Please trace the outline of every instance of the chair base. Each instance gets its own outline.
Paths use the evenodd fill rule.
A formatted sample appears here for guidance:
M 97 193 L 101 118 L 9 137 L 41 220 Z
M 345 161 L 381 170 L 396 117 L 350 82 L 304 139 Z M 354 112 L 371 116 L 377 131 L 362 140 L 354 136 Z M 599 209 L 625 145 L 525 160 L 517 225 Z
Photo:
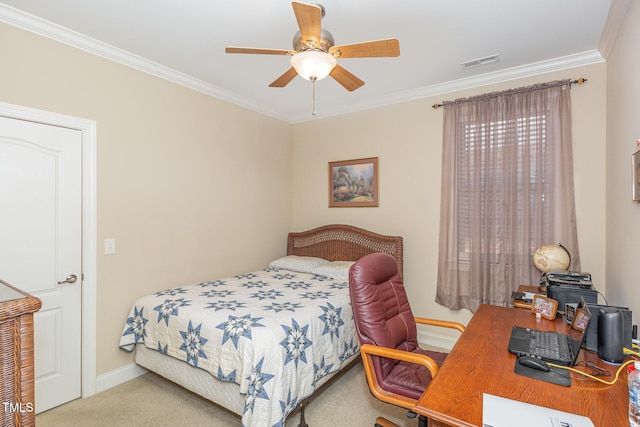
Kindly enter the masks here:
M 395 423 L 390 421 L 383 417 L 378 417 L 375 424 L 373 425 L 376 427 L 400 427 L 399 425 Z
M 377 427 L 402 427 L 397 424 L 391 421 L 390 421 L 383 417 L 378 417 L 374 426 Z M 428 427 L 428 419 L 422 415 L 418 415 L 418 427 Z M 407 417 L 411 418 L 415 418 L 416 414 L 411 411 L 407 412 Z

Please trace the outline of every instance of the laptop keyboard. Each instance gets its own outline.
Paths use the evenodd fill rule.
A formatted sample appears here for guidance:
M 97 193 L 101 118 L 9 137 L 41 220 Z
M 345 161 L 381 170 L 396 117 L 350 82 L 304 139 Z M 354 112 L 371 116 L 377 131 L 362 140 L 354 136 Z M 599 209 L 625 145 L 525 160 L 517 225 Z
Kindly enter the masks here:
M 531 330 L 530 351 L 533 354 L 552 359 L 560 360 L 561 356 L 565 356 L 561 350 L 562 345 L 559 341 L 557 333 L 549 331 L 543 331 Z

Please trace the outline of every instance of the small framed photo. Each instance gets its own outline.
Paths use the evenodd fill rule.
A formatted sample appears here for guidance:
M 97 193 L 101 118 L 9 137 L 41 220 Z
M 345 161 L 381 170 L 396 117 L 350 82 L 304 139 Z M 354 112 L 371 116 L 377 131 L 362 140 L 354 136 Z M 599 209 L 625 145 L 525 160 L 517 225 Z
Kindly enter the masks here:
M 333 162 L 329 162 L 329 207 L 378 207 L 378 157 L 368 158 Z
M 587 326 L 590 319 L 590 318 L 589 314 L 583 309 L 581 308 L 576 311 L 572 325 L 573 328 L 579 331 L 584 331 L 584 330 Z
M 532 301 L 531 310 L 534 313 L 539 313 L 543 317 L 550 320 L 554 320 L 556 316 L 557 309 L 558 303 L 556 300 L 543 296 L 544 295 L 535 294 Z

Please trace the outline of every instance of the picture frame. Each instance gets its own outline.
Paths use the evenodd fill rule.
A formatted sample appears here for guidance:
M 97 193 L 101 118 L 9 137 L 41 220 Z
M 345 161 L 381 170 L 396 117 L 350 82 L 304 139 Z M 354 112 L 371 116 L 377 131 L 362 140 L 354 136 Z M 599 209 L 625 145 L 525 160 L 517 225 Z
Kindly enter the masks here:
M 632 201 L 640 201 L 640 149 L 632 155 L 632 173 L 633 177 L 632 182 Z
M 329 162 L 328 167 L 329 189 L 329 207 L 379 207 L 378 157 L 367 158 Z
M 590 317 L 589 313 L 585 310 L 583 308 L 579 308 L 576 312 L 573 320 L 572 327 L 573 328 L 579 331 L 584 331 L 588 324 Z
M 531 312 L 538 314 L 542 317 L 549 320 L 554 320 L 556 316 L 558 302 L 555 300 L 539 294 L 534 294 L 532 301 L 531 308 Z

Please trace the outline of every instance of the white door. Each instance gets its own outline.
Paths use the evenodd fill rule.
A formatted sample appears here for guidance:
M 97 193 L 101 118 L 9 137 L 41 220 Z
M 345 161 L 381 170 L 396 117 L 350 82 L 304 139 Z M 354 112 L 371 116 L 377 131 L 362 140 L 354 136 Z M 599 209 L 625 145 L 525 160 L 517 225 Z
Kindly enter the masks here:
M 34 315 L 35 335 L 35 407 L 37 412 L 41 412 L 81 396 L 81 372 L 82 184 L 82 146 L 81 131 L 21 120 L 0 117 L 0 278 L 42 300 L 42 309 Z

